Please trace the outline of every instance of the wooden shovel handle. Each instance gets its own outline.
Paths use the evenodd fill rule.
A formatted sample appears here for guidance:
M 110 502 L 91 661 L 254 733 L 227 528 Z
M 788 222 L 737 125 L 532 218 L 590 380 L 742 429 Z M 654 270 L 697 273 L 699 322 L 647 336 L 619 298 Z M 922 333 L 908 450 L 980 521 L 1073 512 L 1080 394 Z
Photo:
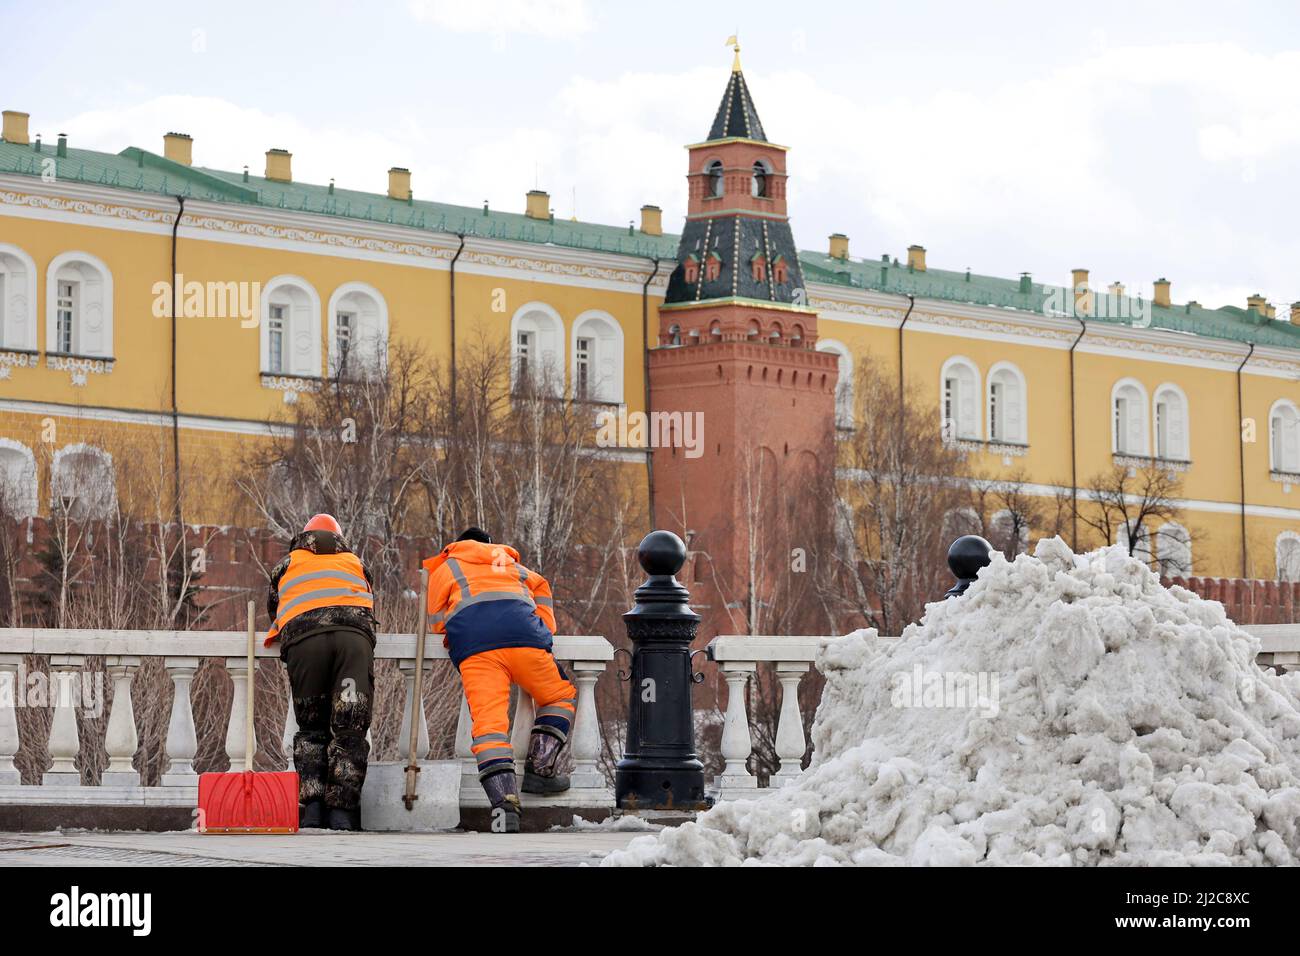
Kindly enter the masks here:
M 254 600 L 249 600 L 247 607 L 247 656 L 246 701 L 246 743 L 245 772 L 253 772 L 255 751 L 254 706 L 255 694 L 255 645 L 256 641 L 255 622 L 256 605 Z

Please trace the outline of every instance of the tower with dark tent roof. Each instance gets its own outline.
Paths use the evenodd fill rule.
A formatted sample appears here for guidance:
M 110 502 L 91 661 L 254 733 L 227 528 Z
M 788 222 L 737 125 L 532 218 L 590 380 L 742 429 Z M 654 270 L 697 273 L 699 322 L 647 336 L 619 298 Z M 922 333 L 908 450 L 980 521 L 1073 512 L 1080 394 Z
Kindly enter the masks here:
M 702 410 L 703 439 L 693 458 L 680 447 L 656 447 L 653 461 L 656 526 L 688 531 L 691 546 L 708 568 L 694 567 L 693 597 L 706 606 L 704 633 L 756 626 L 753 615 L 778 574 L 757 564 L 788 561 L 778 528 L 803 520 L 793 516 L 809 497 L 811 476 L 833 458 L 837 357 L 816 350 L 817 313 L 809 304 L 787 213 L 787 148 L 769 141 L 739 63 L 739 49 L 707 139 L 689 146 L 688 205 L 676 261 L 659 314 L 659 340 L 649 357 L 652 412 L 685 417 Z M 766 555 L 755 564 L 756 548 Z

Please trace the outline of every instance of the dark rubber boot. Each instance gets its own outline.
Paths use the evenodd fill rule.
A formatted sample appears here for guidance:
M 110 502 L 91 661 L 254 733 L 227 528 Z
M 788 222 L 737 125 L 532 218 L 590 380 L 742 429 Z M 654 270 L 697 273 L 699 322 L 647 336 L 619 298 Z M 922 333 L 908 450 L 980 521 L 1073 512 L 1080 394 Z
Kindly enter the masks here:
M 325 828 L 325 807 L 323 801 L 311 801 L 305 804 L 300 804 L 299 811 L 299 828 Z
M 481 781 L 491 806 L 491 830 L 495 833 L 520 833 L 521 804 L 516 789 L 516 777 L 512 769 L 490 774 Z
M 552 794 L 564 792 L 570 789 L 570 778 L 557 773 L 558 758 L 564 742 L 551 734 L 535 731 L 531 735 L 529 751 L 527 756 L 523 786 L 523 792 L 535 794 Z
M 328 808 L 328 829 L 339 831 L 362 831 L 360 808 L 348 810 L 337 808 Z

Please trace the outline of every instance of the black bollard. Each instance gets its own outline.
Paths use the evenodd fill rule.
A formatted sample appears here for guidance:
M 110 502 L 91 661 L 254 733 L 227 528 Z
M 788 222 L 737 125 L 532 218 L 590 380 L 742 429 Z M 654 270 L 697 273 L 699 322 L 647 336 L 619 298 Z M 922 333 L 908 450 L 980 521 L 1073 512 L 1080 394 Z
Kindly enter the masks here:
M 956 584 L 945 593 L 945 599 L 961 596 L 975 580 L 980 569 L 990 564 L 993 547 L 986 539 L 977 535 L 964 535 L 955 540 L 949 548 L 947 560 L 951 572 L 957 580 Z
M 629 637 L 633 644 L 626 743 L 623 758 L 618 762 L 614 776 L 617 807 L 630 810 L 701 809 L 705 806 L 703 768 L 694 747 L 691 646 L 701 619 L 689 606 L 689 591 L 674 578 L 686 560 L 687 548 L 679 537 L 668 531 L 653 531 L 643 539 L 638 550 L 638 561 L 649 577 L 635 592 L 635 607 L 623 615 Z

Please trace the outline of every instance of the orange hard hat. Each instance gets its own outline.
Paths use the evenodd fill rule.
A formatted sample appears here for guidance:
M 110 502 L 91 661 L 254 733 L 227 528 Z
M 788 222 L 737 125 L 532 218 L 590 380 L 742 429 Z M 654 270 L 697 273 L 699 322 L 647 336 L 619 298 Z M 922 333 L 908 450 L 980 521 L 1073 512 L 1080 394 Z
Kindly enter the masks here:
M 327 513 L 320 513 L 313 516 L 304 526 L 303 531 L 323 530 L 332 532 L 341 535 L 341 527 L 335 518 L 331 515 Z

